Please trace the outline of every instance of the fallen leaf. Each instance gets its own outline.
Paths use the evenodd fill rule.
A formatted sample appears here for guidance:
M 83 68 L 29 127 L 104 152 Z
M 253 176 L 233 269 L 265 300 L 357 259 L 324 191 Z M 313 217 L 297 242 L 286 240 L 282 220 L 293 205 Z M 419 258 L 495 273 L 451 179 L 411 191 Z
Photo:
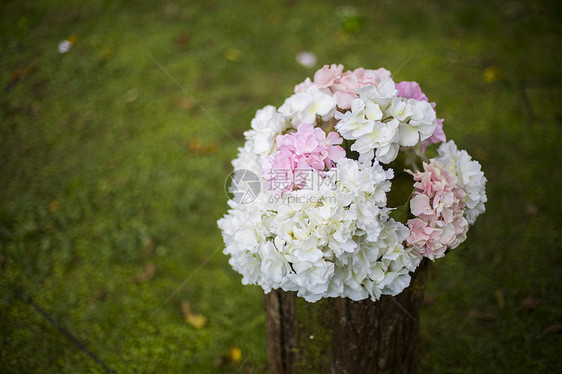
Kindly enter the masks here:
M 203 328 L 206 324 L 206 319 L 203 315 L 199 314 L 192 313 L 190 305 L 188 301 L 183 300 L 181 305 L 182 313 L 186 321 L 187 322 L 197 329 L 199 329 Z
M 203 315 L 199 314 L 191 314 L 186 318 L 187 322 L 196 328 L 199 329 L 203 328 L 206 324 L 206 319 Z
M 129 89 L 125 95 L 125 101 L 127 102 L 131 102 L 135 101 L 138 97 L 138 91 L 135 89 Z
M 242 57 L 242 53 L 240 50 L 233 48 L 228 48 L 224 53 L 224 57 L 228 60 L 234 62 L 240 61 L 241 57 Z
M 530 215 L 537 215 L 539 212 L 538 207 L 533 204 L 529 203 L 528 202 L 525 206 L 525 212 Z
M 59 206 L 59 202 L 56 200 L 54 200 L 50 202 L 48 208 L 51 213 L 55 212 L 58 208 Z
M 527 297 L 523 300 L 522 300 L 521 304 L 524 308 L 531 309 L 535 309 L 541 302 L 541 300 L 532 298 L 533 297 Z
M 242 357 L 242 352 L 240 348 L 236 347 L 232 347 L 228 355 L 227 356 L 228 360 L 232 362 L 233 363 L 239 363 Z
M 186 48 L 189 45 L 191 37 L 189 33 L 185 32 L 180 32 L 177 36 L 174 43 L 177 49 L 181 50 Z
M 233 346 L 227 354 L 222 356 L 223 357 L 217 357 L 214 361 L 214 366 L 216 367 L 220 367 L 226 365 L 227 363 L 236 364 L 240 362 L 242 357 L 242 352 L 240 348 Z
M 468 318 L 478 319 L 490 321 L 495 320 L 497 317 L 494 313 L 476 310 L 477 309 L 471 309 L 468 314 Z
M 219 144 L 216 142 L 204 143 L 197 139 L 193 139 L 188 141 L 186 145 L 189 152 L 196 155 L 207 154 L 216 152 L 219 148 Z
M 92 293 L 89 298 L 91 301 L 98 300 L 102 300 L 106 297 L 107 293 L 105 290 L 101 289 L 100 289 L 98 290 L 97 290 Z
M 145 245 L 144 249 L 143 250 L 143 254 L 146 256 L 151 256 L 153 253 L 157 243 L 154 239 L 150 239 Z
M 193 101 L 186 97 L 183 97 L 176 101 L 176 106 L 181 109 L 187 110 L 188 111 L 192 109 L 195 105 Z
M 485 83 L 492 83 L 496 82 L 499 78 L 501 71 L 496 67 L 491 66 L 493 67 L 488 67 L 484 70 L 483 74 L 483 78 Z
M 7 84 L 4 88 L 4 92 L 9 92 L 13 87 L 17 83 L 21 80 L 26 78 L 28 76 L 34 71 L 36 67 L 34 64 L 29 64 L 31 65 L 28 65 L 24 68 L 19 68 L 13 71 L 13 72 Z
M 544 329 L 542 333 L 544 335 L 548 333 L 558 333 L 562 332 L 562 324 L 554 324 Z
M 150 280 L 154 277 L 156 268 L 154 264 L 153 263 L 149 263 L 143 272 L 139 274 L 134 277 L 134 281 L 137 283 L 142 283 L 146 282 Z
M 102 60 L 103 59 L 107 59 L 111 57 L 113 53 L 112 49 L 109 48 L 105 48 L 101 53 Z
M 424 294 L 423 303 L 425 305 L 429 305 L 435 302 L 436 298 L 435 296 L 427 293 Z
M 503 309 L 505 306 L 505 302 L 503 294 L 504 293 L 500 290 L 495 290 L 494 294 L 496 299 L 497 304 L 500 309 Z

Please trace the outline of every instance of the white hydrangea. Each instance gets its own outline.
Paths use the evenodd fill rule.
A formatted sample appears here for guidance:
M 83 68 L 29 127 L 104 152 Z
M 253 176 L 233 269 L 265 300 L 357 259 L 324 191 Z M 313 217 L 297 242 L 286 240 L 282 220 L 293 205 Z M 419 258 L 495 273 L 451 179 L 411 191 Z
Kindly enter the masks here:
M 261 171 L 261 161 L 262 157 L 255 152 L 254 141 L 255 134 L 253 130 L 249 130 L 244 133 L 247 139 L 243 147 L 238 148 L 238 154 L 236 158 L 232 161 L 232 165 L 235 171 L 238 170 L 250 170 L 256 174 L 259 174 Z
M 350 159 L 342 159 L 332 171 L 336 177 L 333 185 L 325 184 L 322 188 L 297 190 L 281 196 L 267 190 L 250 204 L 231 205 L 232 209 L 218 223 L 223 235 L 226 246 L 224 253 L 230 255 L 229 262 L 235 270 L 243 274 L 243 284 L 258 284 L 267 292 L 276 288 L 292 291 L 312 302 L 324 297 L 349 297 L 355 300 L 370 298 L 375 301 L 383 294 L 395 295 L 409 284 L 410 272 L 416 268 L 421 258 L 416 252 L 405 248 L 402 244 L 408 234 L 408 229 L 402 224 L 390 219 L 386 207 L 386 193 L 390 188 L 391 171 L 386 171 L 376 162 L 372 167 Z
M 285 117 L 273 106 L 270 105 L 258 110 L 251 122 L 251 129 L 244 132 L 245 140 L 244 146 L 239 148 L 237 157 L 232 162 L 233 167 L 235 172 L 239 170 L 249 170 L 260 176 L 263 157 L 271 154 L 274 150 L 276 137 L 281 134 L 290 127 L 290 122 L 286 122 Z
M 373 123 L 373 130 L 369 133 L 357 139 L 350 149 L 356 151 L 360 154 L 359 159 L 363 162 L 367 162 L 375 156 L 378 161 L 384 163 L 389 163 L 395 159 L 399 150 L 399 120 L 393 119 L 386 122 L 377 121 Z
M 282 114 L 278 112 L 274 106 L 268 105 L 262 109 L 258 110 L 255 117 L 251 122 L 251 127 L 254 131 L 247 131 L 245 134 L 247 140 L 251 139 L 253 143 L 253 149 L 256 154 L 261 155 L 270 154 L 274 149 L 276 136 L 282 133 L 288 126 Z
M 447 170 L 458 178 L 457 183 L 466 193 L 465 210 L 464 215 L 469 224 L 473 224 L 478 216 L 484 212 L 487 199 L 485 187 L 487 179 L 481 169 L 481 164 L 472 159 L 470 155 L 464 150 L 458 150 L 454 141 L 450 140 L 448 142 L 441 144 L 438 150 L 439 156 L 435 159 Z
M 295 128 L 304 123 L 311 124 L 315 124 L 317 115 L 323 119 L 328 120 L 332 118 L 336 109 L 336 103 L 329 91 L 325 89 L 323 90 L 315 86 L 310 86 L 303 92 L 294 94 L 285 100 L 284 104 L 279 108 L 279 112 L 288 117 Z
M 350 149 L 359 152 L 361 162 L 371 161 L 374 156 L 380 162 L 386 164 L 391 162 L 397 157 L 400 146 L 411 147 L 431 137 L 437 125 L 436 113 L 428 102 L 414 99 L 407 99 L 397 96 L 398 92 L 392 80 L 388 80 L 378 88 L 370 85 L 358 90 L 359 98 L 352 102 L 351 110 L 343 114 L 337 112 L 335 116 L 339 121 L 335 127 L 345 140 L 356 140 Z

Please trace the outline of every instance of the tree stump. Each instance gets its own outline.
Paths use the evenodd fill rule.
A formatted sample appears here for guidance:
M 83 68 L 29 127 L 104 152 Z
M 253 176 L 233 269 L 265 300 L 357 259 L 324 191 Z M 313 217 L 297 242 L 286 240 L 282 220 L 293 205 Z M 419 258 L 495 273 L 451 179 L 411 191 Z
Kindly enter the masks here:
M 419 315 L 426 283 L 429 261 L 425 258 L 413 275 L 410 286 L 397 296 L 383 296 L 375 303 L 369 299 L 356 302 L 346 298 L 332 298 L 322 299 L 315 303 L 309 303 L 296 296 L 296 292 L 287 292 L 280 290 L 275 290 L 265 295 L 266 325 L 267 329 L 269 370 L 270 374 L 333 373 L 361 374 L 366 373 L 416 373 L 418 365 L 417 344 Z

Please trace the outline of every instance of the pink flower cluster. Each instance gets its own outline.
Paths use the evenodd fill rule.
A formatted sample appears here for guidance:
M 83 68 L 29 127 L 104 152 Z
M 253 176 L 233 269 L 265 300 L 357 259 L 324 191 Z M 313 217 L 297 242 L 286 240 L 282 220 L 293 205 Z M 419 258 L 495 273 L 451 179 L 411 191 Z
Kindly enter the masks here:
M 368 85 L 378 86 L 391 78 L 391 74 L 388 70 L 381 68 L 374 70 L 359 68 L 353 71 L 349 71 L 343 72 L 343 65 L 332 64 L 331 66 L 326 65 L 315 73 L 314 82 L 309 79 L 295 87 L 295 93 L 306 92 L 307 88 L 314 85 L 320 88 L 328 88 L 332 93 L 334 99 L 337 105 L 340 109 L 350 109 L 352 101 L 358 97 L 356 91 Z
M 463 217 L 464 209 L 464 201 L 466 193 L 463 189 L 456 186 L 457 178 L 431 161 L 431 164 L 423 163 L 424 172 L 411 173 L 415 181 L 414 190 L 410 204 L 410 211 L 416 218 L 408 220 L 408 226 L 410 230 L 410 234 L 407 239 L 408 244 L 416 248 L 422 255 L 431 259 L 443 257 L 447 249 L 453 249 L 466 239 L 466 234 L 468 230 L 468 221 Z
M 412 99 L 429 102 L 427 96 L 422 92 L 420 87 L 418 83 L 414 81 L 403 81 L 396 84 L 396 88 L 398 91 L 398 96 L 408 99 L 410 98 Z M 429 144 L 436 143 L 445 142 L 446 138 L 445 134 L 443 130 L 443 123 L 444 119 L 437 119 L 437 126 L 432 136 L 426 140 L 424 142 L 422 146 L 422 153 Z M 436 104 L 434 102 L 430 102 L 431 106 L 435 109 Z
M 321 128 L 315 127 L 311 124 L 300 124 L 297 132 L 276 136 L 276 149 L 273 155 L 265 158 L 262 163 L 262 175 L 274 188 L 286 192 L 303 187 L 307 183 L 306 179 L 299 179 L 297 174 L 306 175 L 304 172 L 312 170 L 321 171 L 332 168 L 336 162 L 345 156 L 345 150 L 336 144 L 340 144 L 344 141 L 337 132 L 331 132 L 327 135 Z

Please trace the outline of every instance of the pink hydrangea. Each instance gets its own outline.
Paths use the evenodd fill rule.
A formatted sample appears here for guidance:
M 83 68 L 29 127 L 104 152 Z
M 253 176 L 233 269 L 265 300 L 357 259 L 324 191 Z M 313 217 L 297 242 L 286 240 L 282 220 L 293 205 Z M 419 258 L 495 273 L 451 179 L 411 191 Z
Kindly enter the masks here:
M 408 99 L 410 98 L 412 99 L 429 102 L 427 96 L 422 92 L 420 87 L 418 83 L 414 81 L 403 81 L 396 84 L 396 88 L 398 91 L 398 96 Z M 443 130 L 443 119 L 437 119 L 437 126 L 433 133 L 431 137 L 424 141 L 422 145 L 422 153 L 426 148 L 429 144 L 436 143 L 445 142 L 446 138 L 445 134 Z M 430 102 L 431 106 L 435 109 L 436 104 L 434 102 Z
M 297 132 L 276 136 L 276 149 L 273 155 L 266 157 L 262 163 L 262 176 L 269 182 L 272 189 L 286 192 L 296 189 L 302 188 L 308 183 L 307 172 L 313 170 L 319 171 L 328 170 L 333 167 L 336 162 L 345 157 L 345 150 L 336 144 L 340 144 L 344 141 L 337 132 L 331 132 L 327 135 L 321 128 L 315 127 L 311 124 L 300 124 Z
M 314 85 L 320 88 L 326 88 L 330 90 L 337 105 L 341 109 L 350 109 L 352 101 L 358 97 L 357 90 L 369 85 L 377 87 L 386 81 L 391 79 L 391 74 L 388 70 L 381 68 L 374 70 L 359 68 L 353 71 L 349 71 L 343 72 L 343 65 L 331 64 L 333 65 L 326 65 L 315 73 L 314 82 L 307 78 L 304 82 L 295 87 L 295 93 L 305 92 L 308 87 Z
M 457 180 L 455 176 L 443 169 L 432 161 L 430 164 L 424 163 L 423 170 L 412 174 L 415 181 L 413 194 L 410 203 L 410 211 L 416 218 L 410 219 L 407 223 L 411 233 L 406 240 L 409 245 L 416 248 L 422 255 L 433 260 L 444 256 L 446 250 L 455 248 L 466 239 L 466 234 L 468 230 L 468 221 L 463 217 L 464 209 L 465 191 L 457 185 Z
M 398 96 L 405 98 L 411 98 L 417 100 L 429 102 L 427 96 L 422 92 L 420 87 L 418 83 L 414 81 L 403 81 L 396 84 L 396 88 L 398 91 Z M 435 103 L 431 103 L 432 107 L 436 108 L 435 107 Z
M 362 68 L 358 68 L 352 72 L 348 71 L 335 81 L 332 87 L 332 91 L 337 104 L 341 109 L 350 109 L 352 101 L 358 97 L 356 91 L 368 85 L 372 85 L 376 87 L 390 79 L 391 72 L 383 68 L 380 68 L 376 70 L 367 70 Z
M 341 77 L 343 70 L 343 65 L 339 64 L 339 65 L 332 64 L 331 66 L 326 65 L 321 69 L 316 72 L 314 76 L 314 84 L 320 88 L 328 88 L 332 86 L 336 80 Z

